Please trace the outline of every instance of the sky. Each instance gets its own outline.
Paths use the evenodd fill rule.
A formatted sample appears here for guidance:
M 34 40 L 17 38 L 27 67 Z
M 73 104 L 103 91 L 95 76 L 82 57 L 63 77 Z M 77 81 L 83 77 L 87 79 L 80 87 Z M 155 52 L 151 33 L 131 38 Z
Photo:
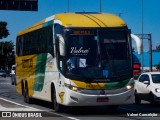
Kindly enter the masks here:
M 24 11 L 8 11 L 0 10 L 0 21 L 5 21 L 8 23 L 7 27 L 10 33 L 10 34 L 7 38 L 0 40 L 1 41 L 8 41 L 12 40 L 15 44 L 17 33 L 22 30 L 27 28 L 35 23 L 52 15 L 59 13 L 63 13 L 68 11 L 68 0 L 38 0 L 38 12 Z M 102 0 L 102 12 L 105 13 L 109 13 L 119 15 L 127 24 L 129 29 L 131 29 L 132 33 L 135 34 L 141 34 L 142 32 L 142 0 Z M 144 9 L 144 20 L 143 24 L 144 34 L 152 34 L 152 36 L 153 48 L 160 44 L 160 14 L 159 10 L 160 0 L 144 0 L 144 5 L 143 3 Z M 70 0 L 70 12 L 99 12 L 100 10 L 100 0 Z M 144 39 L 144 46 L 148 46 L 148 41 Z M 146 51 L 149 48 L 145 47 Z

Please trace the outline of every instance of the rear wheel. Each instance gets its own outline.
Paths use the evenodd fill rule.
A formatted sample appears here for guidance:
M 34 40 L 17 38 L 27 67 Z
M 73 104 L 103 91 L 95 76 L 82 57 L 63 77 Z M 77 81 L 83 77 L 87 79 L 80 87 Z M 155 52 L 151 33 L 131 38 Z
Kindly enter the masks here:
M 52 84 L 51 91 L 51 97 L 53 106 L 56 112 L 62 112 L 62 105 L 61 105 L 58 103 L 57 102 L 56 91 L 54 86 Z
M 26 83 L 23 91 L 24 101 L 25 102 L 29 104 L 33 103 L 32 102 L 32 100 L 29 96 L 28 84 Z
M 141 100 L 138 95 L 136 91 L 135 92 L 135 104 L 139 105 L 140 103 L 141 105 Z

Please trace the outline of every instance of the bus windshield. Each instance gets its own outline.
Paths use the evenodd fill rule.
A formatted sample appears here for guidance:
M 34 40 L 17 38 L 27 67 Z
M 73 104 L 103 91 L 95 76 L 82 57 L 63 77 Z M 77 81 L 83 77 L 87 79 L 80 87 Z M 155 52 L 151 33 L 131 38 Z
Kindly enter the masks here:
M 71 30 L 67 32 L 65 37 L 66 41 L 66 48 L 67 54 L 66 58 L 67 67 L 66 65 L 67 70 L 67 74 L 69 77 L 72 76 L 78 76 L 81 78 L 90 78 L 101 79 L 115 77 L 119 74 L 121 75 L 125 74 L 130 71 L 131 74 L 131 68 L 132 70 L 131 62 L 131 58 L 129 54 L 129 46 L 127 34 L 127 31 L 118 30 L 114 31 L 100 30 Z

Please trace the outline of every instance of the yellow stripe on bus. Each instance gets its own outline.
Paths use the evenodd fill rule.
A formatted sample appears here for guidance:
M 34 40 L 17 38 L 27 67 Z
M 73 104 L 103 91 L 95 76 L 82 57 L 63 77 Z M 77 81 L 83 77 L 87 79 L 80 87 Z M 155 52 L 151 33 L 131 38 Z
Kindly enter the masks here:
M 85 89 L 102 89 L 102 87 L 107 83 L 88 83 L 74 80 L 71 81 L 79 87 Z

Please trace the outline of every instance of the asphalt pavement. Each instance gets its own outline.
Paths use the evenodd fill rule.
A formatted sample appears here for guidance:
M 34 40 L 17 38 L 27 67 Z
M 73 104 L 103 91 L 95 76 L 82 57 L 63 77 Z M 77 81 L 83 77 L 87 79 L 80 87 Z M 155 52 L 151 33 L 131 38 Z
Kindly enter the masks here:
M 147 120 L 154 119 L 159 120 L 160 118 L 160 105 L 155 106 L 151 106 L 148 102 L 142 101 L 142 105 L 134 105 L 136 104 L 128 105 L 121 105 L 116 113 L 112 114 L 107 111 L 107 107 L 106 106 L 96 107 L 75 107 L 71 109 L 64 108 L 64 111 L 61 113 L 56 113 L 52 107 L 51 103 L 39 100 L 34 100 L 37 101 L 32 104 L 26 104 L 23 99 L 23 96 L 18 95 L 17 91 L 16 90 L 16 86 L 12 85 L 11 86 L 11 82 L 10 77 L 4 78 L 0 77 L 0 120 L 8 120 L 10 119 L 15 120 L 13 119 L 19 120 L 23 119 L 30 120 L 34 119 L 35 120 L 48 120 L 52 119 L 57 120 L 68 120 L 66 119 L 75 120 L 107 120 L 105 119 L 114 120 Z

